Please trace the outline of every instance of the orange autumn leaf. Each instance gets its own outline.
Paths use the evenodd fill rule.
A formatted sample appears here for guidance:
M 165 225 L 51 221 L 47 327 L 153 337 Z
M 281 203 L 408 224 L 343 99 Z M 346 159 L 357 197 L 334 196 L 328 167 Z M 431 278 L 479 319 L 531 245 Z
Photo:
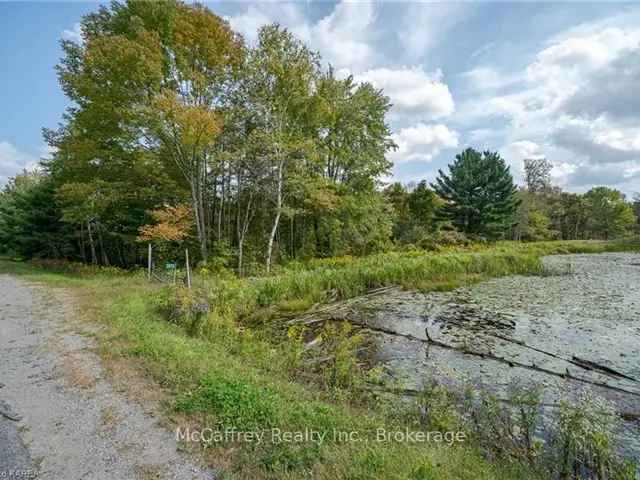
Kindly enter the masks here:
M 149 212 L 155 223 L 151 225 L 145 225 L 140 227 L 138 241 L 181 241 L 188 236 L 193 224 L 191 207 L 186 204 L 180 204 L 175 206 L 167 205 L 160 209 L 153 210 Z

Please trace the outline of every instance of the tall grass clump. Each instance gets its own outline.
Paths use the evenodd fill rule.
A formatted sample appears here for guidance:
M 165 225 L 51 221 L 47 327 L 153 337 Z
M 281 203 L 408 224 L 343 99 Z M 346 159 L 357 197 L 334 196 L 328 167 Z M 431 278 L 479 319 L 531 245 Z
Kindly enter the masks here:
M 330 294 L 331 298 L 344 299 L 360 295 L 371 289 L 388 286 L 399 285 L 409 288 L 434 278 L 438 279 L 473 274 L 489 277 L 518 274 L 532 274 L 541 272 L 541 263 L 538 255 L 504 252 L 473 253 L 423 254 L 419 256 L 394 254 L 378 255 L 350 261 L 349 264 L 341 264 L 337 267 L 327 266 L 301 271 L 285 272 L 277 276 L 257 280 L 254 285 L 257 293 L 257 304 L 263 307 L 273 305 L 283 300 L 310 296 L 320 302 Z
M 244 279 L 231 276 L 217 276 L 201 278 L 190 300 L 182 287 L 172 287 L 167 303 L 207 305 L 211 308 L 208 319 L 194 330 L 207 330 L 220 323 L 235 322 L 252 315 L 257 311 L 282 307 L 283 310 L 304 309 L 316 304 L 356 297 L 376 288 L 394 286 L 425 291 L 451 289 L 464 284 L 489 278 L 511 275 L 536 275 L 545 273 L 540 259 L 543 255 L 584 252 L 593 253 L 633 249 L 637 244 L 580 241 L 576 242 L 542 242 L 531 244 L 500 242 L 490 248 L 484 245 L 470 251 L 454 250 L 440 253 L 419 251 L 403 252 L 392 252 L 359 258 L 350 257 L 313 261 L 304 268 L 297 264 L 290 269 L 284 268 L 276 275 L 251 279 Z
M 620 458 L 616 448 L 616 432 L 621 428 L 621 419 L 616 412 L 615 407 L 612 403 L 585 390 L 574 404 L 563 400 L 556 416 L 552 440 L 554 473 L 561 479 L 585 478 L 627 480 L 635 480 L 637 466 L 632 461 Z

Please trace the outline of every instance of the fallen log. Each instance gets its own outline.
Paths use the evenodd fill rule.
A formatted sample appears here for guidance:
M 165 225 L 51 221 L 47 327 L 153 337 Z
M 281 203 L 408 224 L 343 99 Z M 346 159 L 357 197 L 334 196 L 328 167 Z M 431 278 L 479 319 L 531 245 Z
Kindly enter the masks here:
M 385 294 L 391 291 L 400 290 L 395 286 L 388 286 L 374 289 L 360 296 L 334 303 L 328 305 L 318 309 L 306 312 L 303 316 L 294 318 L 286 322 L 287 325 L 294 325 L 299 324 L 304 325 L 308 325 L 334 319 L 331 314 L 348 311 L 352 305 L 358 304 L 368 299 Z
M 614 377 L 624 378 L 631 381 L 638 382 L 638 380 L 608 367 L 574 356 L 570 359 L 562 356 L 527 344 L 523 341 L 515 339 L 495 333 L 487 332 L 483 334 L 504 340 L 548 356 L 574 365 L 589 371 L 593 371 L 596 370 Z
M 566 379 L 570 379 L 579 382 L 640 397 L 640 392 L 629 390 L 602 382 L 587 379 L 573 375 L 566 369 L 565 373 L 561 373 L 538 366 L 534 364 L 528 364 L 498 356 L 490 352 L 479 352 L 464 348 L 461 348 L 433 339 L 429 336 L 428 329 L 425 329 L 426 339 L 423 339 L 410 334 L 404 334 L 382 327 L 373 327 L 365 323 L 359 325 L 370 330 L 391 335 L 398 336 L 412 340 L 437 346 L 469 355 L 491 360 L 508 365 L 511 367 L 517 367 L 531 370 Z
M 581 382 L 640 396 L 640 392 L 631 391 L 600 382 L 590 380 L 572 375 L 568 369 L 564 373 L 560 373 L 540 367 L 534 364 L 527 364 L 494 355 L 490 352 L 478 352 L 437 341 L 430 338 L 426 327 L 425 331 L 427 342 L 441 347 L 458 351 L 468 354 L 490 359 L 504 363 L 512 367 L 517 366 L 564 378 L 569 378 Z M 350 311 L 352 306 L 367 299 L 399 288 L 394 286 L 375 289 L 362 296 L 333 304 L 311 312 L 302 317 L 296 318 L 287 322 L 288 325 L 298 324 L 303 325 L 310 325 L 336 319 L 336 314 L 341 313 L 343 318 Z M 523 341 L 498 334 L 489 332 L 482 332 L 483 334 L 513 343 L 536 352 L 568 363 L 588 371 L 596 371 L 613 377 L 620 378 L 640 383 L 639 380 L 608 367 L 575 356 L 569 358 L 529 345 Z M 350 318 L 350 323 L 382 333 L 403 337 L 411 340 L 424 342 L 425 340 L 409 334 L 404 334 L 382 327 L 372 327 L 366 323 L 362 323 Z
M 640 412 L 621 412 L 620 415 L 623 419 L 627 421 L 631 421 L 640 422 Z
M 580 358 L 576 356 L 572 356 L 572 363 L 583 366 L 587 369 L 598 370 L 613 376 L 624 378 L 638 383 L 638 380 L 632 377 L 626 375 L 611 368 L 597 363 L 592 361 Z

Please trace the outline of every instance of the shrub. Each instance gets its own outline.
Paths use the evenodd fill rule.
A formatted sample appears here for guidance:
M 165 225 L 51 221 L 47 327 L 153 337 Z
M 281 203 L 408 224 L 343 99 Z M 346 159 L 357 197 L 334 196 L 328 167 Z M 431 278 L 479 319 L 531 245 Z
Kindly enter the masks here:
M 616 452 L 616 433 L 621 424 L 621 420 L 610 402 L 585 390 L 575 403 L 561 402 L 560 407 L 554 420 L 555 429 L 553 433 L 553 465 L 561 479 L 578 478 L 581 473 L 586 473 L 600 480 L 609 479 L 631 480 L 635 478 L 634 468 L 626 462 L 619 459 Z
M 361 371 L 358 365 L 358 350 L 364 341 L 364 337 L 359 334 L 353 334 L 353 326 L 347 322 L 343 322 L 338 324 L 328 323 L 324 328 L 321 334 L 324 349 L 328 356 L 328 360 L 323 371 L 327 385 L 333 388 L 354 388 L 360 386 L 360 382 L 363 378 Z
M 473 242 L 462 232 L 459 231 L 454 228 L 446 229 L 439 230 L 434 233 L 425 236 L 417 242 L 420 247 L 426 250 L 439 250 L 445 248 L 467 246 Z

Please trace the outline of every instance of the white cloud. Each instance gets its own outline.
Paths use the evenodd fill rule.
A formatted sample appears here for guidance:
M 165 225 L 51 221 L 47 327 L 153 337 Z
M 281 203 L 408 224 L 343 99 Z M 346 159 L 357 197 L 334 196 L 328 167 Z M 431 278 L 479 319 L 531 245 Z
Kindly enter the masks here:
M 640 28 L 635 24 L 616 25 L 611 22 L 600 22 L 595 25 L 583 25 L 550 40 L 523 72 L 514 72 L 509 75 L 515 82 L 502 82 L 502 74 L 490 66 L 479 67 L 465 74 L 471 86 L 476 83 L 476 97 L 459 108 L 456 118 L 470 118 L 474 121 L 490 118 L 505 121 L 504 128 L 505 145 L 501 150 L 514 167 L 518 157 L 534 153 L 546 154 L 555 166 L 554 175 L 566 181 L 568 186 L 577 188 L 597 182 L 606 183 L 622 188 L 639 179 L 635 168 L 640 164 L 640 106 L 637 93 L 637 84 L 640 77 Z M 532 145 L 545 145 L 535 150 Z
M 594 120 L 571 118 L 564 118 L 550 136 L 556 144 L 571 151 L 580 156 L 582 163 L 597 164 L 612 164 L 613 169 L 617 168 L 613 164 L 620 163 L 624 164 L 630 161 L 640 162 L 640 129 L 631 127 L 616 128 L 614 124 L 605 118 L 601 117 Z
M 415 66 L 396 69 L 382 68 L 369 70 L 354 76 L 355 80 L 361 82 L 370 82 L 374 87 L 383 89 L 385 94 L 389 96 L 394 106 L 394 113 L 408 113 L 417 114 L 421 119 L 428 120 L 450 116 L 454 110 L 454 101 L 448 86 L 442 82 L 442 72 L 438 70 L 431 74 L 424 71 L 423 67 Z
M 456 148 L 459 144 L 459 136 L 457 132 L 450 130 L 445 124 L 429 124 L 419 123 L 414 126 L 402 129 L 392 135 L 392 138 L 399 148 L 394 152 L 390 153 L 389 157 L 396 165 L 401 163 L 416 162 L 428 163 L 445 148 Z
M 264 25 L 277 22 L 288 28 L 312 49 L 320 52 L 324 61 L 339 69 L 347 66 L 352 69 L 366 68 L 373 63 L 375 56 L 373 45 L 373 26 L 376 20 L 376 7 L 374 3 L 368 2 L 359 3 L 342 1 L 330 13 L 315 23 L 309 22 L 298 4 L 276 3 L 261 3 L 248 6 L 245 11 L 227 18 L 232 28 L 240 33 L 251 43 L 256 41 L 258 29 Z
M 499 129 L 485 128 L 475 128 L 477 129 L 472 129 L 467 132 L 467 140 L 478 148 L 483 150 L 490 149 L 490 143 L 495 143 L 501 139 L 504 133 Z
M 512 143 L 506 146 L 502 153 L 505 158 L 509 159 L 513 158 L 514 161 L 521 161 L 525 159 L 538 159 L 546 157 L 541 151 L 541 147 L 537 143 L 527 140 L 520 140 Z
M 269 2 L 262 2 L 255 4 L 249 4 L 245 10 L 234 15 L 225 17 L 232 29 L 241 34 L 250 44 L 254 44 L 257 39 L 258 31 L 262 26 L 274 23 L 277 23 L 289 29 L 297 36 L 308 43 L 310 26 L 299 4 L 293 3 Z
M 6 141 L 0 141 L 0 185 L 5 184 L 9 178 L 14 176 L 18 173 L 25 169 L 31 170 L 37 166 L 40 158 L 30 154 L 19 150 L 12 144 Z
M 636 161 L 613 165 L 607 163 L 595 165 L 586 164 L 576 165 L 570 165 L 572 168 L 565 177 L 567 183 L 584 191 L 599 185 L 614 185 L 626 192 L 638 192 L 640 189 L 640 167 Z
M 421 59 L 445 37 L 445 33 L 462 22 L 473 12 L 475 7 L 469 3 L 461 2 L 440 3 L 434 2 L 415 2 L 409 4 L 405 10 L 401 28 L 398 29 L 398 37 L 405 50 L 405 54 L 413 60 Z
M 61 35 L 62 39 L 72 41 L 76 43 L 82 43 L 83 41 L 80 23 L 75 23 L 72 29 L 64 29 Z
M 352 68 L 365 67 L 371 64 L 375 56 L 375 51 L 371 43 L 372 35 L 372 28 L 376 19 L 375 4 L 370 2 L 355 3 L 343 1 L 337 4 L 334 10 L 311 28 L 309 40 L 312 45 L 320 51 L 324 59 L 337 68 L 347 67 Z
M 259 28 L 272 22 L 271 18 L 263 11 L 254 5 L 249 5 L 246 11 L 234 16 L 228 17 L 227 18 L 232 29 L 241 34 L 250 44 L 254 44 L 256 41 Z
M 488 89 L 500 89 L 517 83 L 522 81 L 522 74 L 509 74 L 507 73 L 488 66 L 480 66 L 462 73 L 461 75 L 466 81 L 470 90 L 477 91 L 485 91 Z
M 563 108 L 567 113 L 576 116 L 595 118 L 603 116 L 623 122 L 630 120 L 633 124 L 640 115 L 640 95 L 638 95 L 638 82 L 640 78 L 640 46 L 636 47 L 621 51 L 617 57 L 588 76 L 577 91 L 565 101 Z

